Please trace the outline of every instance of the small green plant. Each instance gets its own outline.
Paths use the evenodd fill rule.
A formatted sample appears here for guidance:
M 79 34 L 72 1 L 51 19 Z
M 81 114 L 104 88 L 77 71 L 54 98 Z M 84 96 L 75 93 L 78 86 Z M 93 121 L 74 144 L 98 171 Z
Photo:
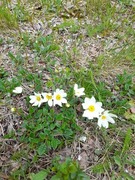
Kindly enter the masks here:
M 4 39 L 0 37 L 0 45 L 2 45 L 4 41 Z
M 59 180 L 57 179 L 62 180 L 89 180 L 89 178 L 80 168 L 78 162 L 74 161 L 69 158 L 67 158 L 65 162 L 61 163 L 56 162 L 52 164 L 55 166 L 52 169 L 52 171 L 55 175 L 54 174 L 51 178 L 51 180 Z
M 13 63 L 16 67 L 20 66 L 24 64 L 24 60 L 22 56 L 20 55 L 22 54 L 19 54 L 15 55 L 17 56 L 13 55 L 13 53 L 9 52 L 8 54 L 11 59 Z
M 1 79 L 7 77 L 8 75 L 7 71 L 6 71 L 2 68 L 0 68 L 0 77 Z
M 31 173 L 27 176 L 31 179 L 29 180 L 42 180 L 46 179 L 55 180 L 89 180 L 89 177 L 83 171 L 80 167 L 77 161 L 73 160 L 70 158 L 66 158 L 64 162 L 60 162 L 60 160 L 59 158 L 55 158 L 52 163 L 52 166 L 47 169 L 39 171 L 38 173 Z
M 37 150 L 38 154 L 41 155 L 52 150 L 54 150 L 64 146 L 64 142 L 68 143 L 67 144 L 71 143 L 74 138 L 75 135 L 80 128 L 77 126 L 76 121 L 74 115 L 74 109 L 70 107 L 62 110 L 58 109 L 50 109 L 50 110 L 46 107 L 42 108 L 44 109 L 39 109 L 31 107 L 29 109 L 29 113 L 28 115 L 23 117 L 24 121 L 23 126 L 24 130 L 24 134 L 23 135 L 20 139 L 22 141 L 29 143 L 30 147 L 33 149 Z
M 43 170 L 41 171 L 39 171 L 39 172 L 35 174 L 36 173 L 31 173 L 29 176 L 30 180 L 45 180 L 45 179 L 47 176 L 47 172 Z
M 54 44 L 53 39 L 51 36 L 43 37 L 41 36 L 38 38 L 37 39 L 34 43 L 33 46 L 35 50 L 36 50 L 39 55 L 43 55 L 44 56 L 52 52 L 53 51 L 59 50 L 59 46 L 55 43 Z
M 114 155 L 113 159 L 114 157 L 115 164 L 117 164 L 118 168 L 118 172 L 119 172 L 117 176 L 117 178 L 121 178 L 121 177 L 131 180 L 135 179 L 132 177 L 134 176 L 132 176 L 127 172 L 125 171 L 126 167 L 127 164 L 131 165 L 135 165 L 135 164 L 131 157 L 129 157 L 128 152 L 131 144 L 132 138 L 132 130 L 129 128 L 126 133 L 123 145 L 121 150 L 117 151 L 117 149 L 114 154 Z
M 9 28 L 13 29 L 11 28 L 18 28 L 18 25 L 16 17 L 14 13 L 11 13 L 10 9 L 5 5 L 1 5 L 3 6 L 0 6 L 0 28 L 2 29 Z
M 81 105 L 79 101 L 83 102 L 82 99 L 75 99 L 76 97 L 80 98 L 80 97 L 85 95 L 84 88 L 78 88 L 77 84 L 74 85 L 74 91 L 72 87 L 68 95 L 64 91 L 63 89 L 56 89 L 56 91 L 52 93 L 50 92 L 35 93 L 29 96 L 30 103 L 34 106 L 39 106 L 37 107 L 32 107 L 28 105 L 29 109 L 27 115 L 21 114 L 23 121 L 23 126 L 22 124 L 23 131 L 23 135 L 19 139 L 19 141 L 28 143 L 31 149 L 35 149 L 35 150 L 40 156 L 51 151 L 58 149 L 62 147 L 66 144 L 70 144 L 73 140 L 76 134 L 81 128 L 77 124 L 76 120 L 77 116 L 77 110 L 74 103 L 78 103 Z M 93 95 L 91 98 L 86 97 L 82 106 L 84 110 L 82 117 L 90 119 L 98 119 L 98 126 L 108 128 L 109 123 L 115 123 L 113 118 L 117 117 L 116 115 L 109 113 L 109 111 L 102 108 L 102 102 L 97 102 Z M 16 87 L 12 93 L 21 94 L 23 90 L 22 87 Z M 69 104 L 65 97 L 70 97 Z M 93 80 L 93 85 L 96 87 Z
M 26 5 L 25 7 L 21 1 L 17 1 L 17 3 L 13 10 L 14 13 L 17 20 L 18 21 L 26 21 L 30 20 L 31 16 L 30 18 L 29 10 L 27 10 Z
M 62 23 L 61 24 L 56 26 L 56 29 L 60 29 L 58 30 L 61 31 L 69 30 L 69 32 L 75 33 L 79 31 L 80 28 L 79 23 L 74 20 L 70 19 L 71 20 L 66 20 Z
M 132 77 L 132 75 L 128 74 L 125 72 L 124 73 L 117 76 L 117 80 L 116 85 L 118 89 L 121 96 L 124 97 L 132 97 L 130 96 L 134 95 L 134 89 L 135 91 L 134 87 L 135 88 L 133 84 Z
M 62 0 L 41 0 L 42 4 L 47 8 L 47 11 L 51 12 L 49 13 L 54 13 L 58 14 L 60 11 L 62 7 Z

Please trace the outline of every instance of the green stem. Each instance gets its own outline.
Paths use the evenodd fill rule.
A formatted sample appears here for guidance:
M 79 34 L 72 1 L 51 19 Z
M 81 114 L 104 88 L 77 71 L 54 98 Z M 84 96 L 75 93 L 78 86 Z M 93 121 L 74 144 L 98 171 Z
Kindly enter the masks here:
M 93 85 L 96 90 L 98 95 L 99 101 L 101 101 L 101 97 L 97 87 L 94 79 L 92 70 L 90 70 L 90 73 L 91 81 Z

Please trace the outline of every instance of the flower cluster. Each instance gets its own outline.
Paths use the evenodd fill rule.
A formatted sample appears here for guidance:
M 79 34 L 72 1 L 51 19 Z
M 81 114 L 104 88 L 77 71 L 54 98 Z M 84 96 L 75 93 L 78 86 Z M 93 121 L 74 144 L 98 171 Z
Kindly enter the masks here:
M 93 118 L 97 118 L 98 120 L 98 125 L 99 127 L 104 126 L 102 127 L 108 128 L 109 124 L 109 122 L 111 123 L 115 123 L 114 119 L 112 118 L 116 117 L 117 117 L 117 116 L 111 113 L 110 114 L 108 110 L 104 110 L 102 107 L 102 103 L 100 102 L 96 102 L 96 100 L 92 95 L 92 98 L 88 98 L 86 97 L 83 104 L 82 105 L 84 110 L 83 117 L 85 117 L 92 120 Z
M 56 89 L 56 90 L 53 94 L 51 93 L 47 93 L 45 92 L 44 94 L 44 92 L 40 94 L 41 93 L 34 93 L 34 95 L 31 95 L 30 98 L 30 103 L 33 105 L 31 106 L 36 106 L 40 107 L 42 103 L 43 103 L 47 102 L 50 107 L 53 106 L 57 105 L 62 106 L 62 103 L 67 103 L 67 100 L 64 98 L 68 95 L 63 91 L 65 90 Z
M 101 102 L 97 102 L 96 99 L 92 96 L 91 98 L 85 97 L 84 102 L 83 104 L 82 102 L 82 106 L 84 110 L 84 111 L 82 116 L 91 120 L 95 118 L 99 119 L 98 120 L 98 125 L 101 129 L 102 126 L 106 128 L 108 128 L 109 124 L 109 122 L 111 123 L 115 123 L 114 119 L 112 119 L 117 117 L 117 116 L 111 113 L 109 113 L 109 111 L 102 108 L 102 104 Z M 66 104 L 67 107 L 70 107 L 70 105 L 67 101 L 66 96 L 67 98 L 67 93 L 65 93 L 63 89 L 56 89 L 56 90 L 53 94 L 49 92 L 50 93 L 45 92 L 39 93 L 35 93 L 34 91 L 34 95 L 29 96 L 30 100 L 30 104 L 31 102 L 32 106 L 36 106 L 40 107 L 42 103 L 49 103 L 47 104 L 51 107 L 57 105 L 61 107 L 62 107 L 62 104 Z M 78 88 L 78 86 L 76 83 L 74 86 L 74 94 L 76 97 L 80 97 L 84 95 L 85 95 L 84 88 Z M 23 92 L 21 87 L 16 87 L 13 91 L 13 92 L 18 94 Z

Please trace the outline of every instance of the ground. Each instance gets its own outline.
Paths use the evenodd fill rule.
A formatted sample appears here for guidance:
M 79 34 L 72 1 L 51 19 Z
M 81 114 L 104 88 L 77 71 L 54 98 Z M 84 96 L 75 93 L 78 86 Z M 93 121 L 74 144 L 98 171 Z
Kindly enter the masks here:
M 67 173 L 61 168 L 68 169 L 68 165 L 62 167 L 62 163 L 66 162 L 67 158 L 71 158 L 70 165 L 74 167 L 73 171 L 76 175 L 73 179 L 96 179 L 100 180 L 117 179 L 126 179 L 130 180 L 134 179 L 135 173 L 135 144 L 134 140 L 135 106 L 135 50 L 135 15 L 134 17 L 135 4 L 134 0 L 121 0 L 117 1 L 103 0 L 70 1 L 52 0 L 33 1 L 29 0 L 21 1 L 12 0 L 0 2 L 0 110 L 0 180 L 9 179 L 13 180 L 22 179 L 34 179 L 33 175 L 45 171 L 44 177 L 38 177 L 38 180 L 47 179 L 71 179 L 69 169 Z M 73 87 L 76 82 L 80 87 L 84 87 L 86 96 L 90 98 L 94 96 L 98 101 L 102 102 L 104 108 L 117 115 L 115 120 L 115 124 L 110 124 L 108 129 L 98 127 L 96 118 L 92 121 L 82 117 L 83 109 L 81 105 L 85 97 L 75 98 L 73 92 Z M 38 108 L 31 106 L 29 96 L 34 94 L 34 92 L 54 92 L 58 87 L 68 93 L 67 97 L 70 107 L 67 106 L 50 108 L 47 104 Z M 13 89 L 20 85 L 24 91 L 20 94 L 13 93 Z M 79 140 L 81 136 L 86 136 L 86 141 Z M 83 172 L 84 178 L 78 176 Z

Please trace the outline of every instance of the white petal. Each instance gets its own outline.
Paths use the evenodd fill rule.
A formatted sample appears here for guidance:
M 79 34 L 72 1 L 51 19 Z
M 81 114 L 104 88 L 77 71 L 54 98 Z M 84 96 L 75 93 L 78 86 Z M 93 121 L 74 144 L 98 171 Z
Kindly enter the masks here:
M 60 101 L 54 100 L 54 106 L 57 105 L 62 106 L 62 102 Z
M 100 114 L 100 112 L 98 111 L 94 111 L 96 112 L 92 112 L 91 115 L 93 118 L 99 118 Z
M 47 102 L 49 100 L 46 98 L 47 94 L 48 93 L 42 93 L 43 98 L 43 102 Z
M 117 118 L 118 116 L 114 114 L 110 113 L 108 114 L 112 117 L 113 117 Z
M 88 104 L 90 103 L 90 98 L 88 98 L 86 97 L 84 101 L 87 105 Z
M 56 89 L 56 91 L 54 92 L 59 93 L 60 91 L 60 89 Z
M 38 104 L 38 102 L 35 102 L 35 104 L 34 102 L 32 106 L 37 106 Z
M 36 97 L 35 96 L 33 97 L 29 97 L 31 98 L 30 103 L 34 103 L 36 101 Z
M 29 98 L 32 99 L 36 97 L 34 95 L 30 95 Z
M 41 101 L 38 105 L 38 107 L 40 107 L 42 103 Z
M 96 102 L 95 106 L 97 113 L 98 111 L 100 115 L 104 110 L 105 109 L 101 108 L 101 104 L 97 103 Z
M 62 97 L 66 97 L 67 95 L 68 94 L 63 91 L 65 90 L 61 90 L 60 93 Z
M 89 104 L 87 103 L 82 103 L 83 109 L 87 109 L 89 106 Z
M 23 91 L 22 87 L 17 87 L 12 91 L 17 94 L 18 94 L 22 93 L 22 89 Z
M 49 100 L 48 103 L 48 104 L 51 108 L 52 104 L 52 100 Z
M 77 90 L 78 89 L 78 85 L 76 83 L 74 86 L 74 90 Z
M 98 125 L 101 129 L 102 124 L 102 120 L 98 119 Z
M 107 120 L 109 120 L 107 121 L 113 124 L 115 123 L 114 119 L 110 117 L 109 116 Z
M 102 106 L 102 103 L 100 102 L 95 103 L 100 107 Z
M 32 99 L 29 101 L 31 104 L 35 102 L 36 101 Z
M 67 100 L 64 98 L 62 98 L 61 102 L 63 103 L 67 103 Z
M 96 103 L 96 100 L 94 96 L 92 96 L 91 100 L 90 98 L 91 103 Z
M 82 92 L 86 89 L 84 88 L 83 88 L 78 89 Z
M 85 110 L 82 116 L 85 117 L 87 117 L 89 119 L 93 119 L 93 114 L 91 113 L 87 110 Z
M 104 121 L 103 119 L 102 124 L 102 126 L 106 128 L 108 128 L 109 124 L 108 125 L 108 121 Z

